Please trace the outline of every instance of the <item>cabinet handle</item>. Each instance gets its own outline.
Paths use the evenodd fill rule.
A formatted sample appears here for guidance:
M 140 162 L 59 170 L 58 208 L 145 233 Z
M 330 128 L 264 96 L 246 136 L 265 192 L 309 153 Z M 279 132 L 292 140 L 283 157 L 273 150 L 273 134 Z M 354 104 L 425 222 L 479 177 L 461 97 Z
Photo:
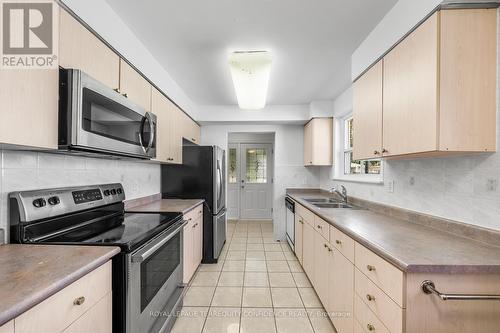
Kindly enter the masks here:
M 299 223 L 303 224 L 304 223 L 302 219 L 299 219 Z
M 192 218 L 188 218 L 188 221 L 192 221 Z
M 388 151 L 388 149 L 387 151 L 384 147 L 382 150 L 382 153 L 387 153 Z
M 82 305 L 85 301 L 85 297 L 83 296 L 76 298 L 73 303 L 75 305 Z
M 340 245 L 343 243 L 339 240 L 334 241 L 336 242 L 336 244 Z
M 381 154 L 380 153 L 380 152 L 376 150 L 372 153 L 375 155 Z
M 120 89 L 118 88 L 114 88 L 113 90 L 118 93 L 120 93 Z
M 191 138 L 192 140 L 192 141 L 196 142 L 196 139 L 195 138 Z
M 322 226 L 321 225 L 317 225 L 318 230 L 319 229 L 322 229 Z
M 121 95 L 125 97 L 128 98 L 128 94 L 127 93 L 124 93 Z
M 368 272 L 369 271 L 375 271 L 375 266 L 369 265 L 367 265 Z
M 375 297 L 373 295 L 367 294 L 366 297 L 368 301 L 374 301 L 375 299 Z
M 375 329 L 374 325 L 370 324 L 367 324 L 367 329 L 370 331 L 375 331 Z

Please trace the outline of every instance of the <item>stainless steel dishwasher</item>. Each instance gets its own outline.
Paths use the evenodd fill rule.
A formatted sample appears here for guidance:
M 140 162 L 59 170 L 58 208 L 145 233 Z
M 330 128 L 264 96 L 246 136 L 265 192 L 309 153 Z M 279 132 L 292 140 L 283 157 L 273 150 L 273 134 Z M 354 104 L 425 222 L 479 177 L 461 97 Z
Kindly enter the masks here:
M 295 224 L 295 205 L 294 201 L 287 197 L 285 198 L 286 214 L 286 235 L 287 241 L 291 248 L 294 250 L 294 238 L 295 234 L 294 230 Z

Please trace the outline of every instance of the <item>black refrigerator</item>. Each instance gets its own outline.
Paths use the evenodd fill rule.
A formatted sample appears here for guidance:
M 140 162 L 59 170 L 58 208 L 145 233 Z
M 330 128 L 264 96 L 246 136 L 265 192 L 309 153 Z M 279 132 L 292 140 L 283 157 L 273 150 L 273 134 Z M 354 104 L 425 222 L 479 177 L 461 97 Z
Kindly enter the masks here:
M 217 146 L 206 146 L 184 145 L 183 150 L 183 165 L 161 165 L 161 182 L 162 198 L 205 199 L 203 222 L 203 263 L 216 263 L 226 239 L 226 225 L 227 221 L 226 210 L 225 151 Z

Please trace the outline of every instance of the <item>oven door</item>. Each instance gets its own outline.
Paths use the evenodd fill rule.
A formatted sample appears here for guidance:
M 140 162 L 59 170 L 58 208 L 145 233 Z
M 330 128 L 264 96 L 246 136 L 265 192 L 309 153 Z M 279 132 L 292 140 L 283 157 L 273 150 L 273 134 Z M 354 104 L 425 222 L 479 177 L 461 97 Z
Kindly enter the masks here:
M 70 70 L 71 108 L 72 135 L 71 142 L 72 148 L 91 150 L 145 158 L 154 158 L 156 154 L 156 115 L 146 111 L 119 93 L 97 81 L 79 70 Z
M 183 268 L 182 264 L 183 260 L 183 227 L 187 222 L 181 221 L 165 231 L 142 247 L 130 254 L 128 259 L 129 277 L 127 289 L 127 332 L 149 332 L 153 326 L 157 327 L 160 320 L 166 321 L 170 319 L 166 314 L 174 309 L 181 294 L 182 286 Z

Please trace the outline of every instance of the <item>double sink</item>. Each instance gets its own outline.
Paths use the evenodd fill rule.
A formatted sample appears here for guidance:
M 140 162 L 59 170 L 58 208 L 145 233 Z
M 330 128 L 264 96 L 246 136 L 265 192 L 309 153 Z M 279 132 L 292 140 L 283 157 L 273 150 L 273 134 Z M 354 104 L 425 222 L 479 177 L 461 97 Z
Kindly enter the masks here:
M 302 199 L 306 201 L 319 208 L 337 208 L 356 209 L 361 209 L 360 207 L 354 206 L 334 198 L 304 198 Z

